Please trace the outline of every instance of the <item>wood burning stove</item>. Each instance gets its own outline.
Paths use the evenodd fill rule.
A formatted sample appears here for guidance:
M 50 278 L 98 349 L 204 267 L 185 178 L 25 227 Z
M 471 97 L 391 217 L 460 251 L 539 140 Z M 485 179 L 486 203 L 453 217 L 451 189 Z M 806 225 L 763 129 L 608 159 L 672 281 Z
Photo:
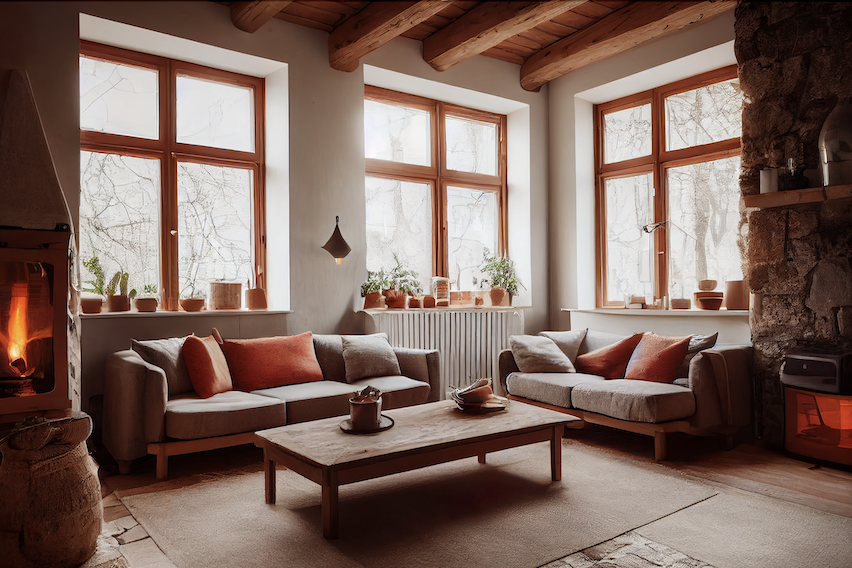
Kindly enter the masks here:
M 67 345 L 68 338 L 69 252 L 70 231 L 67 225 L 62 225 L 53 231 L 0 228 L 0 423 L 14 422 L 26 415 L 41 411 L 63 411 L 70 408 Z

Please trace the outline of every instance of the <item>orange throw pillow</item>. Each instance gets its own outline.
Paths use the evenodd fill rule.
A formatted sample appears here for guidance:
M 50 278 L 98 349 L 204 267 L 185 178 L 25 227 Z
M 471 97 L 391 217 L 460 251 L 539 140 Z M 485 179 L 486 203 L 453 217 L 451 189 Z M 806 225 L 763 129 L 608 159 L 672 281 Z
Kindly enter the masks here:
M 642 338 L 643 334 L 638 333 L 611 345 L 577 356 L 575 363 L 577 372 L 602 376 L 607 379 L 623 378 L 632 354 Z
M 187 366 L 190 380 L 196 393 L 203 398 L 208 398 L 216 394 L 232 390 L 232 381 L 227 362 L 217 341 L 213 336 L 201 338 L 194 336 L 188 336 L 184 342 L 182 349 L 182 354 Z
M 677 376 L 677 372 L 687 353 L 689 347 L 690 337 L 667 337 L 647 332 L 642 338 L 631 357 L 626 370 L 625 378 L 642 380 L 663 383 L 673 383 Z
M 316 356 L 311 331 L 293 336 L 280 336 L 264 338 L 224 341 L 221 346 L 231 373 L 234 389 L 244 391 L 251 391 L 291 384 L 320 381 L 324 378 Z

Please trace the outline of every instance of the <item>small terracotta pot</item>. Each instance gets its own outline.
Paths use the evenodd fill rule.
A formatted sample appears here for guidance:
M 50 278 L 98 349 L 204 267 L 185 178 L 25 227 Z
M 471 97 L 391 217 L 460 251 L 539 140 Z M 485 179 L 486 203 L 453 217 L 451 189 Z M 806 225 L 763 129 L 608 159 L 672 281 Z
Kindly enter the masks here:
M 725 304 L 727 310 L 749 310 L 749 293 L 745 285 L 744 281 L 738 280 L 740 281 L 726 281 Z
M 420 308 L 421 306 L 421 302 L 420 298 L 416 297 L 412 297 L 409 299 L 408 306 L 410 308 Z
M 370 292 L 365 295 L 364 305 L 364 309 L 378 308 L 382 307 L 382 296 L 380 292 Z
M 205 300 L 200 298 L 188 298 L 186 299 L 182 299 L 179 301 L 180 305 L 185 311 L 190 312 L 196 312 L 201 310 L 204 306 Z
M 83 313 L 87 314 L 91 314 L 100 313 L 102 309 L 103 302 L 103 298 L 97 297 L 99 298 L 80 298 L 81 309 Z
M 255 288 L 246 290 L 246 304 L 250 310 L 263 310 L 267 309 L 267 298 L 265 290 L 261 288 Z
M 124 312 L 130 310 L 130 303 L 129 298 L 125 295 L 111 295 L 107 297 L 107 304 L 109 312 Z
M 157 298 L 137 298 L 133 301 L 138 312 L 154 312 L 157 310 L 158 302 Z
M 385 301 L 388 308 L 399 309 L 404 309 L 407 304 L 408 297 L 405 292 L 398 290 L 388 290 L 385 295 L 386 299 Z
M 358 395 L 349 399 L 350 405 L 350 418 L 353 430 L 367 430 L 379 428 L 381 422 L 382 397 L 369 396 L 365 395 Z
M 424 308 L 435 308 L 436 304 L 436 300 L 433 296 L 429 295 L 423 297 L 422 306 Z
M 504 288 L 490 288 L 489 294 L 491 301 L 491 306 L 501 306 L 506 299 L 507 293 Z

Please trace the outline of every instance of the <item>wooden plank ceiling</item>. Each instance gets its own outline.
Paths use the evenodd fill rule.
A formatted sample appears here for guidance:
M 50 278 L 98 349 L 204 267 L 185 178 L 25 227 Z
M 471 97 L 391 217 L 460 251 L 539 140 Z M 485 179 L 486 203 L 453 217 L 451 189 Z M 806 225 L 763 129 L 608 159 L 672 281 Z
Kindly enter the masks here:
M 343 72 L 356 70 L 361 58 L 398 36 L 422 41 L 424 60 L 438 71 L 443 71 L 475 55 L 483 55 L 519 65 L 521 87 L 534 92 L 548 82 L 580 68 L 711 19 L 735 8 L 736 0 L 667 1 L 629 0 L 559 0 L 523 1 L 426 0 L 391 1 L 250 0 L 229 3 L 233 25 L 246 32 L 253 33 L 273 17 L 327 32 L 329 36 L 329 65 Z

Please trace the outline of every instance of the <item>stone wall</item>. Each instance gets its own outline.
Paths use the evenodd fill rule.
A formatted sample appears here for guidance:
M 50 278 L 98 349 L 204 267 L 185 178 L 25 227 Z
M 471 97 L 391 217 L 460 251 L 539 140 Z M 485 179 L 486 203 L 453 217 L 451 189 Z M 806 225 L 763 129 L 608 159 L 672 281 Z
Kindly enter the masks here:
M 803 166 L 811 188 L 823 185 L 819 166 L 818 137 L 824 121 L 837 104 L 852 102 L 852 3 L 834 2 L 739 2 L 736 11 L 736 51 L 741 85 L 746 97 L 743 115 L 741 191 L 746 195 L 759 193 L 759 170 L 784 166 L 791 157 L 796 165 Z M 792 348 L 822 347 L 849 349 L 852 345 L 852 198 L 820 203 L 744 211 L 743 220 L 748 232 L 742 244 L 747 256 L 747 281 L 756 298 L 751 317 L 752 342 L 755 348 L 756 425 L 759 433 L 771 446 L 783 446 L 783 403 L 779 372 L 785 352 Z

